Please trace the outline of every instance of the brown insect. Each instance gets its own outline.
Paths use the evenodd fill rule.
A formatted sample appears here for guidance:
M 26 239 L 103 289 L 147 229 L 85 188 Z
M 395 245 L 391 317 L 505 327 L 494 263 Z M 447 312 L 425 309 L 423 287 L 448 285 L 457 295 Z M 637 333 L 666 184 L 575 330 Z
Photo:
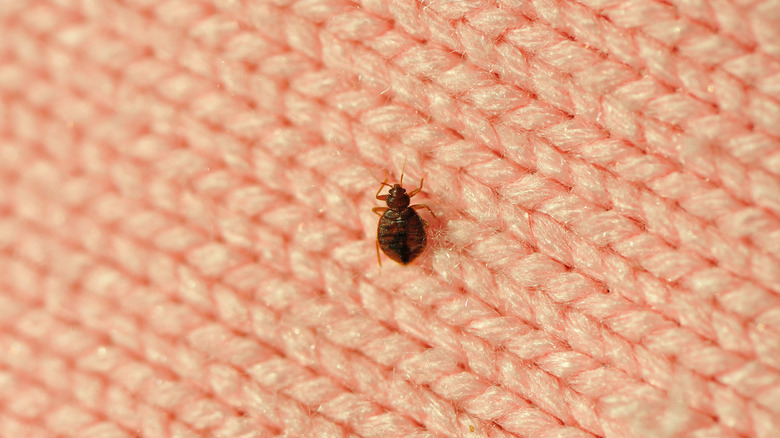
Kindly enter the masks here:
M 410 205 L 410 199 L 422 190 L 424 177 L 420 182 L 420 186 L 407 194 L 406 190 L 402 187 L 403 179 L 403 167 L 400 183 L 389 185 L 386 177 L 376 194 L 376 199 L 386 201 L 388 207 L 376 207 L 371 210 L 381 217 L 378 222 L 376 243 L 378 263 L 381 267 L 379 248 L 387 256 L 393 260 L 404 265 L 408 264 L 421 254 L 426 247 L 427 239 L 426 231 L 428 223 L 421 218 L 415 210 L 425 208 L 435 217 L 430 208 L 424 204 Z M 385 195 L 379 194 L 385 186 L 390 187 L 389 193 Z

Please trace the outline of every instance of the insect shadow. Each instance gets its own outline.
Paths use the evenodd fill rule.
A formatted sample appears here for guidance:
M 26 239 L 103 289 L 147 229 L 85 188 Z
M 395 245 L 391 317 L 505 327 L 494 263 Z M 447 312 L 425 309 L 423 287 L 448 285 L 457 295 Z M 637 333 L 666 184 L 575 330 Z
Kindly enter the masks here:
M 376 194 L 376 199 L 386 201 L 387 207 L 376 207 L 371 210 L 380 217 L 377 228 L 376 246 L 378 263 L 381 268 L 380 249 L 389 258 L 403 265 L 409 264 L 421 254 L 427 245 L 427 233 L 428 223 L 420 217 L 416 210 L 421 209 L 427 209 L 434 218 L 436 217 L 432 210 L 425 204 L 410 205 L 411 199 L 422 190 L 424 178 L 421 178 L 419 187 L 408 193 L 402 185 L 406 161 L 405 159 L 399 183 L 391 185 L 387 183 L 389 178 L 385 178 Z M 387 195 L 379 195 L 385 186 L 390 188 Z

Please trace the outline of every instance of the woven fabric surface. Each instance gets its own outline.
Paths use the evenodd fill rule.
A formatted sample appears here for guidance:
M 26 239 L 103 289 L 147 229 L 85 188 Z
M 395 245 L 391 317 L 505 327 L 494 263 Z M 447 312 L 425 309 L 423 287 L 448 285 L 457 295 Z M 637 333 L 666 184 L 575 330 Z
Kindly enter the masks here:
M 684 437 L 780 437 L 780 2 L 773 0 L 11 0 L 0 2 L 0 437 Z M 376 256 L 379 181 L 398 182 L 403 167 L 407 190 L 424 185 L 412 202 L 427 204 L 437 216 L 418 210 L 429 225 L 427 250 L 409 267 Z

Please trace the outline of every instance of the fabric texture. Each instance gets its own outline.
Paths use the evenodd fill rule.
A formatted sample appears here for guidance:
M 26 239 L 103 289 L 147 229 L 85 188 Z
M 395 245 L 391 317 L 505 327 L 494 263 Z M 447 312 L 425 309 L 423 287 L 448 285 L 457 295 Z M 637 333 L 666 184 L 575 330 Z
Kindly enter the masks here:
M 678 437 L 780 437 L 780 1 L 741 0 L 9 0 L 0 2 L 0 436 L 5 437 Z M 412 200 L 431 207 L 417 211 L 429 224 L 427 249 L 410 267 L 383 257 L 379 267 L 375 248 L 379 181 L 398 182 L 403 168 L 405 188 L 424 187 Z

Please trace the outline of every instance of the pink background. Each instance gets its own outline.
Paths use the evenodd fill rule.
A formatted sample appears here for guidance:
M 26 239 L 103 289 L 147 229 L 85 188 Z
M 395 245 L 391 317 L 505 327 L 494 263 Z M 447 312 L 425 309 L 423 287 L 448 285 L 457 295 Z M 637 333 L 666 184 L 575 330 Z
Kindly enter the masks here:
M 780 2 L 772 0 L 218 0 L 0 1 L 0 436 L 5 437 L 561 437 L 780 437 Z M 380 270 L 375 254 L 377 178 L 398 179 L 405 158 L 408 189 L 425 176 L 424 192 L 414 199 L 433 208 L 428 248 L 416 263 L 405 268 L 385 258 Z

